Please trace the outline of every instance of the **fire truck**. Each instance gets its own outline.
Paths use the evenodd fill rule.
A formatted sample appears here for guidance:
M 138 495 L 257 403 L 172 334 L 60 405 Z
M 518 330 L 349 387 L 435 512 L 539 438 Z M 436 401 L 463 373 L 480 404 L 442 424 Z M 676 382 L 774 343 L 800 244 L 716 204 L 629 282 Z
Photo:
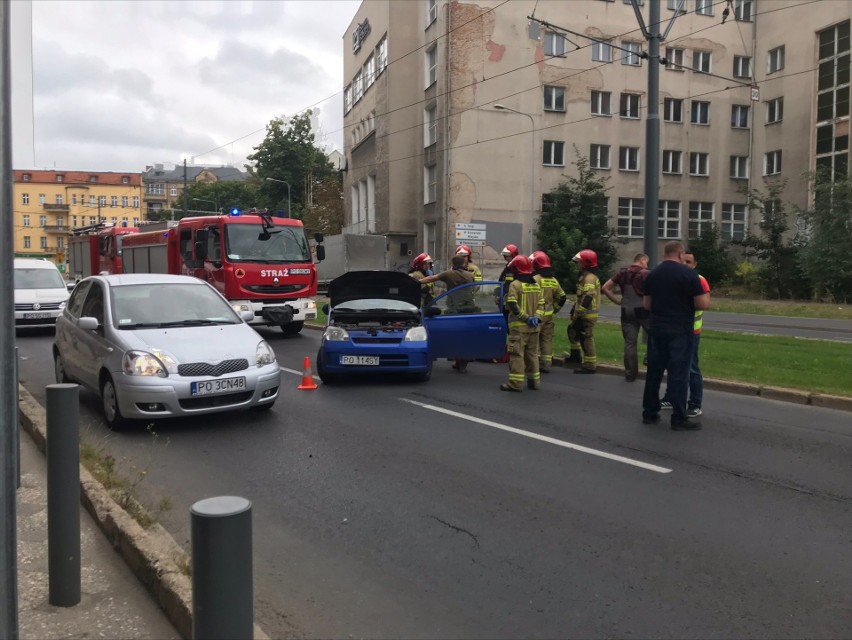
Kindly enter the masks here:
M 109 273 L 122 273 L 122 238 L 126 235 L 140 231 L 137 227 L 116 226 L 102 223 L 83 227 L 79 227 L 72 230 L 72 234 L 68 239 L 67 253 L 69 264 L 69 275 L 75 281 L 91 275 L 104 272 Z
M 273 218 L 264 210 L 253 210 L 244 212 L 234 211 L 227 215 L 191 216 L 153 229 L 153 225 L 121 238 L 124 273 L 163 273 L 191 275 L 207 281 L 229 301 L 237 312 L 254 311 L 253 325 L 279 325 L 286 336 L 301 332 L 305 320 L 316 318 L 317 273 L 302 222 L 295 219 Z M 323 245 L 316 246 L 317 259 L 322 260 L 325 254 Z M 322 234 L 316 234 L 315 242 L 322 243 Z

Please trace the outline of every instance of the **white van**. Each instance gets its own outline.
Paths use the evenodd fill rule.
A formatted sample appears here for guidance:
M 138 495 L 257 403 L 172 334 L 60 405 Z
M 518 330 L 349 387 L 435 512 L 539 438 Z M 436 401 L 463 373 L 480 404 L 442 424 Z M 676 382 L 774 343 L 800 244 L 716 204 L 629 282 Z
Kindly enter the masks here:
M 14 258 L 14 285 L 15 327 L 46 325 L 54 325 L 58 316 L 62 313 L 69 297 L 69 292 L 65 281 L 56 266 L 48 260 L 40 259 Z

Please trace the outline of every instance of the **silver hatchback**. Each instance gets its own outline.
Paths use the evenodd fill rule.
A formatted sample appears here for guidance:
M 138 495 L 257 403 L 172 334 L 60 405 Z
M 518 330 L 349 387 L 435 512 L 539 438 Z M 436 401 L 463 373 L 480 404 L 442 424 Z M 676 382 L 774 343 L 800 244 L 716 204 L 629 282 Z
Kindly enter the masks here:
M 245 321 L 212 286 L 194 277 L 152 274 L 127 274 L 88 277 L 76 286 L 63 313 L 57 319 L 53 355 L 57 382 L 77 382 L 101 395 L 107 425 L 116 429 L 128 421 L 195 415 L 246 408 L 271 409 L 277 397 L 280 381 L 280 371 L 271 347 Z

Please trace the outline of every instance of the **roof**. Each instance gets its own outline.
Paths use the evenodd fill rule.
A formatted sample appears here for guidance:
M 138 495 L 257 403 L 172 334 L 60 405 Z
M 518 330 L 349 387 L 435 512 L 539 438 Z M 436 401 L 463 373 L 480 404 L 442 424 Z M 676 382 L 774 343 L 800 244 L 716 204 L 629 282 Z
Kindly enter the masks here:
M 246 181 L 248 173 L 233 166 L 217 166 L 213 167 L 203 166 L 188 166 L 186 168 L 186 179 L 190 182 L 195 182 L 201 173 L 206 172 L 213 174 L 220 181 Z M 184 166 L 176 165 L 172 168 L 165 168 L 161 165 L 156 165 L 147 169 L 142 175 L 143 181 L 147 183 L 158 182 L 184 182 Z
M 194 285 L 206 283 L 204 281 L 192 276 L 165 274 L 151 274 L 135 273 L 133 274 L 116 274 L 95 276 L 114 286 L 142 284 L 189 284 Z
M 140 186 L 142 173 L 118 172 L 99 172 L 48 170 L 14 170 L 13 179 L 15 183 L 44 183 L 74 185 L 101 185 Z M 62 180 L 57 182 L 57 176 L 62 176 Z M 29 175 L 29 179 L 24 179 L 24 174 Z M 92 181 L 93 176 L 96 180 Z

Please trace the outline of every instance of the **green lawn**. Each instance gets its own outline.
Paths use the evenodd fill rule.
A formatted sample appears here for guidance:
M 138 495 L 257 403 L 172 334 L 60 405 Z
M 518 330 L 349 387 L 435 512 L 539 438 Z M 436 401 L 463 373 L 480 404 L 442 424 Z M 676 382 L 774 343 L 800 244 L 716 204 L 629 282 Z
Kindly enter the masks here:
M 852 304 L 834 304 L 803 301 L 753 300 L 742 299 L 735 297 L 725 297 L 711 293 L 711 311 L 778 316 L 852 320 Z M 609 305 L 613 303 L 604 298 L 603 303 Z

